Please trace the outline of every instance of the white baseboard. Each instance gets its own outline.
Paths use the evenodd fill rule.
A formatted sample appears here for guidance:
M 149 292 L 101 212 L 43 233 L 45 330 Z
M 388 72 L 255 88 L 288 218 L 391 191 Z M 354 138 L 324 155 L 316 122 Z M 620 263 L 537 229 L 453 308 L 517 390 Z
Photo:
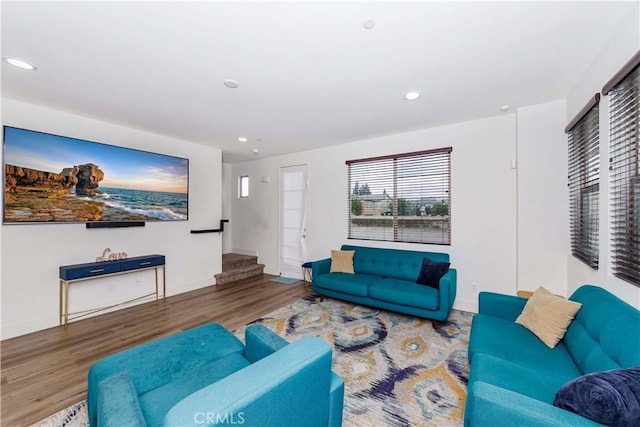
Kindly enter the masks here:
M 272 269 L 267 266 L 265 266 L 264 271 L 265 274 L 275 275 L 276 276 L 280 276 L 280 272 L 276 269 Z
M 453 308 L 457 310 L 464 311 L 472 313 L 478 313 L 478 305 L 477 301 L 472 301 L 456 299 L 454 303 Z
M 0 339 L 7 339 L 50 328 L 59 326 L 58 320 L 57 304 L 56 311 L 53 313 L 24 321 L 0 326 Z M 171 296 L 198 289 L 208 286 L 215 285 L 215 279 L 212 277 L 185 284 L 178 286 L 170 286 L 167 290 L 167 296 Z M 94 314 L 83 317 L 83 319 L 115 311 L 148 302 L 153 301 L 154 297 L 149 297 L 98 312 Z M 110 304 L 105 301 L 105 305 Z

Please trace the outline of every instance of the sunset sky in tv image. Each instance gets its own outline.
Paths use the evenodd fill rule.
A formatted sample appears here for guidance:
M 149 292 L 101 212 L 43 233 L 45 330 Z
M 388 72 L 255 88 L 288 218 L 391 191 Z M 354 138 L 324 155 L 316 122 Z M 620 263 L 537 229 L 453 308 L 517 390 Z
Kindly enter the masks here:
M 60 173 L 62 169 L 88 163 L 96 164 L 104 173 L 104 179 L 98 184 L 101 187 L 182 193 L 188 193 L 188 160 L 176 157 L 66 137 L 9 127 L 5 127 L 4 142 L 5 146 L 4 161 L 8 164 L 50 172 Z

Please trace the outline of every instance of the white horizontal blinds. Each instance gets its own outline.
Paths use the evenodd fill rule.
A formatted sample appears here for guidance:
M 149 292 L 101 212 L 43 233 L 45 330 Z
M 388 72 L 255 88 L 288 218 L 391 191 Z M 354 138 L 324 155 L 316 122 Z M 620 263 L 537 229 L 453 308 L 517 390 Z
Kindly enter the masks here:
M 349 213 L 349 238 L 357 239 L 440 244 L 451 244 L 450 221 L 450 155 L 452 148 L 446 148 L 366 159 L 348 161 L 349 173 L 348 191 Z
M 568 166 L 569 174 L 568 179 L 570 210 L 570 229 L 571 249 L 573 256 L 581 260 L 594 269 L 598 269 L 599 259 L 599 111 L 598 104 L 600 97 L 597 93 L 589 104 L 567 128 L 569 159 Z
M 640 67 L 636 66 L 634 70 L 611 89 L 609 93 L 610 109 L 610 160 L 611 212 L 612 264 L 614 275 L 640 287 L 640 123 Z
M 393 200 L 395 196 L 394 186 L 393 159 L 382 159 L 349 164 L 349 170 L 348 196 L 350 201 L 349 220 L 349 238 L 369 240 L 379 240 L 394 241 L 394 226 L 391 215 L 393 207 Z

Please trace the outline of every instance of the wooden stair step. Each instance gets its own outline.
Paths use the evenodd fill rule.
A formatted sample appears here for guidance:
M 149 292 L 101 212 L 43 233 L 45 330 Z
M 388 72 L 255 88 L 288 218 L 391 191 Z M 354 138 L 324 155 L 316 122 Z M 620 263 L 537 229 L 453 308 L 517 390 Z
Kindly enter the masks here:
M 223 273 L 215 274 L 216 284 L 225 284 L 237 281 L 251 278 L 263 275 L 264 267 L 266 267 L 262 264 L 252 264 L 254 265 L 246 266 L 227 271 L 221 272 Z
M 257 256 L 252 256 L 240 254 L 229 253 L 222 255 L 222 272 L 232 271 L 238 269 L 257 265 Z

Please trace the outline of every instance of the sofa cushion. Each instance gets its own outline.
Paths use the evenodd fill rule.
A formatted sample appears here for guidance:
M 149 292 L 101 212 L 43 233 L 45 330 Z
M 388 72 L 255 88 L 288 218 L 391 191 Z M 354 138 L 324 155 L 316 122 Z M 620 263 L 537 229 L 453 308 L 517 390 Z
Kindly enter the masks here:
M 450 262 L 437 262 L 425 257 L 423 260 L 420 272 L 416 282 L 418 284 L 424 285 L 439 289 L 441 277 L 449 270 Z
M 517 363 L 511 362 L 487 354 L 479 353 L 473 356 L 472 364 L 473 368 L 470 373 L 469 380 L 469 384 L 477 380 L 510 390 L 518 393 L 550 404 L 553 400 L 557 390 L 567 381 L 575 377 L 553 372 L 542 373 L 541 370 L 525 367 Z
M 583 285 L 574 292 L 570 299 L 582 303 L 583 307 L 578 312 L 568 329 L 563 341 L 575 360 L 582 373 L 587 373 L 640 366 L 640 311 L 619 299 L 607 291 L 599 287 L 590 285 Z
M 602 424 L 614 426 L 623 426 L 640 425 L 640 367 L 625 369 L 588 374 L 574 379 L 563 385 L 557 393 L 553 401 L 553 405 L 573 412 Z
M 331 250 L 331 263 L 330 272 L 338 272 L 354 274 L 353 262 L 353 258 L 355 251 Z
M 183 399 L 195 392 L 251 364 L 239 354 L 235 353 L 214 361 L 207 365 L 201 366 L 184 375 L 172 381 L 139 396 L 140 405 L 148 426 L 163 425 L 163 419 L 166 413 L 175 405 Z
M 577 302 L 567 300 L 559 296 L 554 295 L 543 287 L 539 287 L 527 302 L 520 316 L 516 319 L 516 323 L 523 325 L 538 337 L 543 342 L 551 348 L 555 347 L 560 340 L 564 337 L 567 328 L 582 305 Z
M 555 348 L 549 348 L 534 335 L 524 327 L 511 321 L 487 315 L 477 314 L 472 321 L 472 331 L 469 344 L 468 354 L 470 362 L 476 353 L 482 353 L 492 355 L 500 359 L 518 364 L 524 367 L 568 378 L 574 378 L 581 375 L 572 358 L 563 343 L 559 343 Z
M 360 296 L 364 297 L 368 296 L 369 285 L 380 278 L 379 277 L 365 274 L 331 273 L 314 277 L 314 285 L 320 288 L 323 288 L 352 295 Z
M 405 250 L 364 247 L 347 245 L 343 245 L 341 250 L 355 250 L 354 261 L 354 269 L 356 273 L 361 273 L 375 275 L 381 277 L 385 277 L 400 279 L 415 282 L 419 274 L 422 265 L 422 261 L 425 256 L 435 261 L 444 262 L 449 262 L 449 254 L 441 253 L 424 252 Z
M 397 304 L 433 310 L 439 309 L 439 294 L 438 290 L 427 286 L 419 285 L 413 282 L 409 281 L 388 278 L 384 279 L 379 278 L 372 283 L 369 288 L 369 296 L 374 299 Z

